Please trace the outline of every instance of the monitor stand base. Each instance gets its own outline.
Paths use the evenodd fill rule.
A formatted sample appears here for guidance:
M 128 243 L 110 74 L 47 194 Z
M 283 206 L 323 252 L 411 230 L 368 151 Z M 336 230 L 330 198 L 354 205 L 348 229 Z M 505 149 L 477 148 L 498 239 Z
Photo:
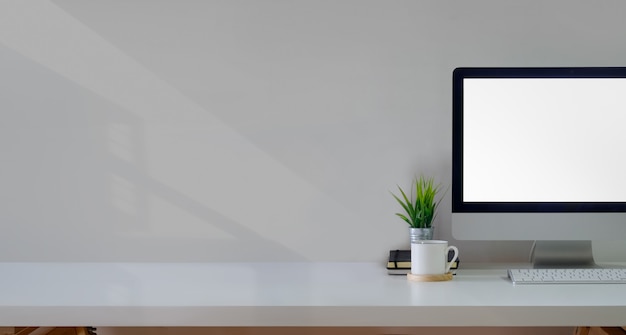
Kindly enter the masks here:
M 531 255 L 531 261 L 534 268 L 591 268 L 598 267 L 594 260 L 592 250 L 592 245 L 591 241 L 541 241 L 535 241 Z

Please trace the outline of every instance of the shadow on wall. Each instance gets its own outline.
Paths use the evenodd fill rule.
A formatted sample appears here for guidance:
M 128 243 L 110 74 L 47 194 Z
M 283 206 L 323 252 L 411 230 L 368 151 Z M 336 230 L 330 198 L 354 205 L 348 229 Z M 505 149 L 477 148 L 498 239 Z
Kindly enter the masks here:
M 3 91 L 3 121 L 0 125 L 0 149 L 3 153 L 3 166 L 0 211 L 0 219 L 6 223 L 0 238 L 0 260 L 18 261 L 151 260 L 167 261 L 180 260 L 180 254 L 186 255 L 185 261 L 218 260 L 262 260 L 268 257 L 278 260 L 304 260 L 299 253 L 221 214 L 202 201 L 154 177 L 151 171 L 150 152 L 159 151 L 149 142 L 154 136 L 154 128 L 184 132 L 184 127 L 156 125 L 80 85 L 6 48 L 0 48 L 0 60 L 4 80 L 0 80 L 0 87 Z M 241 210 L 246 210 L 246 197 L 242 191 Z M 181 162 L 180 171 L 190 170 L 183 165 L 194 162 Z M 197 156 L 207 155 L 198 151 Z

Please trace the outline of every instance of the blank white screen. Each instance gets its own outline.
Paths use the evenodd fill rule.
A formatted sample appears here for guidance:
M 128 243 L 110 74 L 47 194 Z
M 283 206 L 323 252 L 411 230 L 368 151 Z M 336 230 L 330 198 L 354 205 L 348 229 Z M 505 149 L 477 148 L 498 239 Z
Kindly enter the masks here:
M 626 78 L 471 78 L 464 79 L 463 198 L 467 202 L 626 202 L 626 117 Z

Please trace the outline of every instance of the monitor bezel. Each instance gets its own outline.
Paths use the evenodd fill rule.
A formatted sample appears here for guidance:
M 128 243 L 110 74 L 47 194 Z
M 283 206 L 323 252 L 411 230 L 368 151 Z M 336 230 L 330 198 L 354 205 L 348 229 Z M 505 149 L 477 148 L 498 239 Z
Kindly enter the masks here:
M 626 202 L 466 202 L 463 198 L 463 83 L 465 78 L 626 78 L 626 67 L 460 67 L 453 70 L 453 106 L 452 191 L 452 213 L 459 213 L 555 213 L 608 212 L 626 212 Z

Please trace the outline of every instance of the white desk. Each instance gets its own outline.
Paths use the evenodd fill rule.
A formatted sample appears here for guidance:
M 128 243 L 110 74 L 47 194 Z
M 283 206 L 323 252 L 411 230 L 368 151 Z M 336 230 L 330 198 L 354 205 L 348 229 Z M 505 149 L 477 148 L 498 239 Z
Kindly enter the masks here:
M 424 283 L 407 281 L 405 276 L 388 276 L 383 264 L 365 263 L 238 263 L 232 264 L 210 263 L 0 263 L 0 326 L 278 326 L 377 326 L 381 327 L 442 326 L 618 326 L 626 324 L 626 285 L 569 285 L 513 286 L 506 278 L 505 270 L 459 270 L 453 281 Z

